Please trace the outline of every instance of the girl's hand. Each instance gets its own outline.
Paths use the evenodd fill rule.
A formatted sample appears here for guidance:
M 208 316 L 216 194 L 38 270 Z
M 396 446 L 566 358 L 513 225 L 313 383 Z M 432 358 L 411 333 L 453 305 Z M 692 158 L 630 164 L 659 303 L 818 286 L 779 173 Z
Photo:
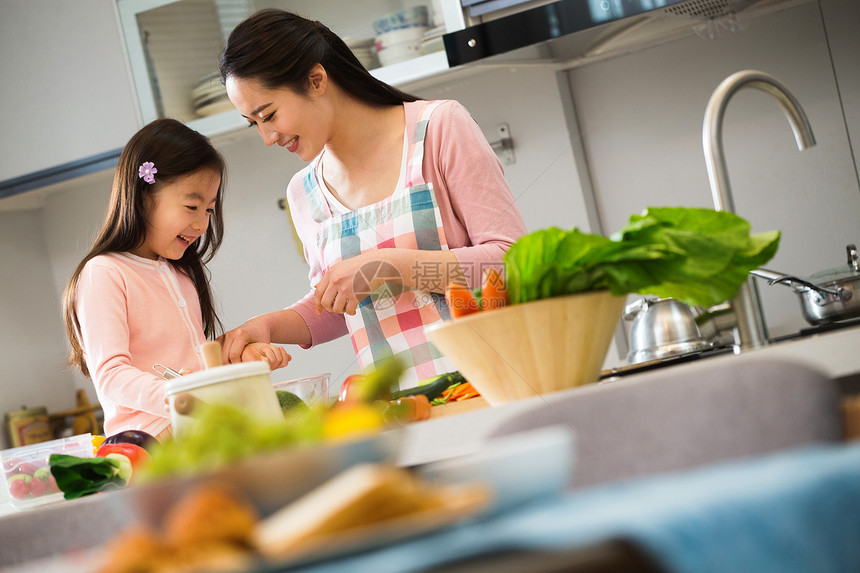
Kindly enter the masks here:
M 241 357 L 243 362 L 254 361 L 266 361 L 269 365 L 270 369 L 273 370 L 286 366 L 290 361 L 291 357 L 282 347 L 266 343 L 249 343 L 243 350 Z
M 166 392 L 163 400 L 165 412 L 170 413 L 169 396 Z M 189 374 L 193 372 L 192 370 L 185 368 L 179 370 L 178 375 L 183 376 Z

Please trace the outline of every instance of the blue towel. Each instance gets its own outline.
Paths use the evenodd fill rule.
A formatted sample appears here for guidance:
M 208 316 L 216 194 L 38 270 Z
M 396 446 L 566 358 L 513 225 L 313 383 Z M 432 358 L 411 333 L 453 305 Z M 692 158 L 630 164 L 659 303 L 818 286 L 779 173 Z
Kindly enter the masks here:
M 680 573 L 769 572 L 860 572 L 860 445 L 830 445 L 803 448 L 747 460 L 583 490 L 381 548 L 309 565 L 301 570 L 324 572 L 411 572 L 478 555 L 519 548 L 528 549 L 567 550 L 607 540 L 627 539 L 646 551 L 663 570 Z

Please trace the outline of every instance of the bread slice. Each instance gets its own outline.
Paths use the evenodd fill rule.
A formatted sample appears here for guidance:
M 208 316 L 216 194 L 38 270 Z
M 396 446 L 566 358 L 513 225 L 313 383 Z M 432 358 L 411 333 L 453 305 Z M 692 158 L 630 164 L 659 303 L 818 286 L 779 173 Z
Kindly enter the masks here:
M 253 543 L 260 553 L 269 557 L 280 557 L 307 550 L 314 537 L 323 536 L 433 508 L 440 501 L 434 496 L 426 496 L 418 482 L 409 471 L 391 466 L 371 464 L 359 464 L 343 472 L 270 516 L 259 523 L 253 537 Z

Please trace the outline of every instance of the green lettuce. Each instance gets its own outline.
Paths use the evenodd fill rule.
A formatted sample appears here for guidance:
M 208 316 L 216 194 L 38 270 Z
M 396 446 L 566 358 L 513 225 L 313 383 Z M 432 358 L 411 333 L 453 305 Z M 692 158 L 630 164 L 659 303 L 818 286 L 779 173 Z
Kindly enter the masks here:
M 120 489 L 126 485 L 126 481 L 119 476 L 119 461 L 105 457 L 83 458 L 61 454 L 51 454 L 49 458 L 50 470 L 56 482 L 57 486 L 64 494 L 64 499 L 73 499 L 110 489 Z
M 610 237 L 583 233 L 577 229 L 567 231 L 554 227 L 545 229 L 523 236 L 511 246 L 504 258 L 510 303 L 515 304 L 581 292 L 607 289 L 616 295 L 647 294 L 676 299 L 689 305 L 712 306 L 732 298 L 747 278 L 749 271 L 762 266 L 775 255 L 780 239 L 779 231 L 751 234 L 749 222 L 735 214 L 707 208 L 647 208 L 642 214 L 632 216 L 626 226 Z

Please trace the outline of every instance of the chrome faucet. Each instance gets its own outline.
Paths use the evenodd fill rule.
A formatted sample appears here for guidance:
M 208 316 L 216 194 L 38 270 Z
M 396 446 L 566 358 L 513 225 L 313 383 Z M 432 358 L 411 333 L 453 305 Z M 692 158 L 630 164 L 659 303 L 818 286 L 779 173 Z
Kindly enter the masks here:
M 725 163 L 722 135 L 723 119 L 727 103 L 736 92 L 745 87 L 756 88 L 774 97 L 781 106 L 791 126 L 799 149 L 802 150 L 815 145 L 815 139 L 807 118 L 800 104 L 784 85 L 768 73 L 752 70 L 738 72 L 726 78 L 714 91 L 707 105 L 703 127 L 703 141 L 705 158 L 715 210 L 736 213 Z M 736 340 L 735 351 L 763 346 L 768 342 L 763 312 L 755 283 L 749 277 L 731 302 L 731 306 L 736 316 Z

